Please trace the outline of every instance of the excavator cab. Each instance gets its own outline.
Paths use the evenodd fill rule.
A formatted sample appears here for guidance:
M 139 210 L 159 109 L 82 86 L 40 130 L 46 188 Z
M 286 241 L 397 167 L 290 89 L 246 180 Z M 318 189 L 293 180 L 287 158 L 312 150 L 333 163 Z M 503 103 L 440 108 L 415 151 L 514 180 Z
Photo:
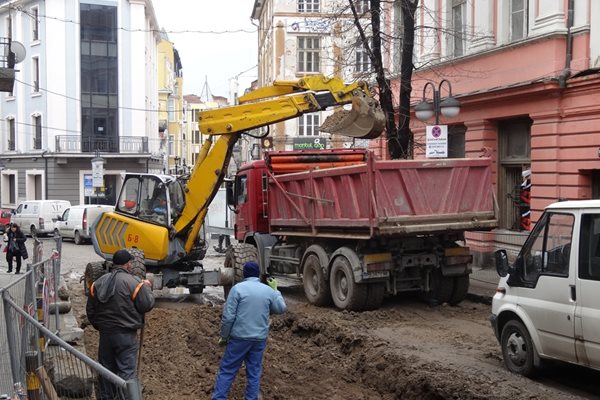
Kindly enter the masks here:
M 125 178 L 117 204 L 116 209 L 117 212 L 132 216 L 138 219 L 167 227 L 172 225 L 179 216 L 184 204 L 184 195 L 183 188 L 180 182 L 172 177 L 166 176 L 147 174 L 127 174 Z

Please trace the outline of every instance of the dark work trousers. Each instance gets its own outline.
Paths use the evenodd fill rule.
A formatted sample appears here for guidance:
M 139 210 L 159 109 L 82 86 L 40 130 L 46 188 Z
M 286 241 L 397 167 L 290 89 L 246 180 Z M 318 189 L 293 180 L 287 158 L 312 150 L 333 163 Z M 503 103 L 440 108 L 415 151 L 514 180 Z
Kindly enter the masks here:
M 100 332 L 100 336 L 98 350 L 98 359 L 99 363 L 123 379 L 128 380 L 135 378 L 136 370 L 138 347 L 138 341 L 136 332 L 128 333 L 106 333 Z M 123 391 L 119 389 L 110 381 L 100 375 L 98 376 L 99 388 L 98 400 L 121 399 Z
M 17 252 L 13 252 L 9 250 L 6 254 L 6 258 L 8 265 L 8 272 L 12 272 L 13 264 L 13 257 L 17 258 L 16 259 L 16 273 L 20 273 L 21 268 L 22 264 L 22 259 L 20 251 Z

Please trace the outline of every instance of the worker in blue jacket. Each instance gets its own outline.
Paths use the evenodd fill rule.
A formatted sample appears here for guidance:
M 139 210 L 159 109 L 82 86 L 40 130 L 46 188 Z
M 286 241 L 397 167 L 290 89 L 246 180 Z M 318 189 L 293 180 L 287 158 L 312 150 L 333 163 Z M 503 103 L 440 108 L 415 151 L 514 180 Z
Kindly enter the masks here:
M 258 399 L 262 369 L 262 360 L 269 329 L 269 318 L 271 314 L 282 314 L 288 309 L 281 294 L 277 289 L 277 281 L 273 278 L 269 278 L 266 285 L 259 281 L 260 272 L 258 264 L 253 261 L 245 262 L 243 269 L 244 280 L 232 287 L 225 304 L 221 323 L 219 344 L 226 346 L 217 376 L 212 399 L 217 400 L 226 400 L 230 389 L 243 361 L 245 363 L 247 380 L 245 395 L 245 400 L 254 400 Z

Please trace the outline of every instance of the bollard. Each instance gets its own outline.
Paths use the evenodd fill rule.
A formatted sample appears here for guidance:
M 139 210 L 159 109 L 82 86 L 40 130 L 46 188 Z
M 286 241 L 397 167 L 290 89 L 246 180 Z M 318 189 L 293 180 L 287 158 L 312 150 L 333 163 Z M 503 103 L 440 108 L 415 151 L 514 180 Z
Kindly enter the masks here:
M 41 385 L 40 381 L 36 373 L 39 366 L 38 359 L 37 351 L 30 351 L 25 354 L 26 373 L 27 395 L 28 400 L 42 400 Z

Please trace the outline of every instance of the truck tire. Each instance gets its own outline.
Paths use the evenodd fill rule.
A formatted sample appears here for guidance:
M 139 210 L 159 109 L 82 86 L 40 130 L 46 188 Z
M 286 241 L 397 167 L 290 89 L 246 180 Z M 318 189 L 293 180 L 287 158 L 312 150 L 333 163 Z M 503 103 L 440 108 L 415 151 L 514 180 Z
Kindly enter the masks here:
M 463 300 L 464 300 L 468 292 L 469 286 L 469 279 L 470 281 L 469 275 L 459 276 L 454 278 L 454 286 L 452 294 L 448 304 L 455 305 L 459 304 Z
M 368 286 L 368 290 L 366 304 L 364 308 L 366 310 L 373 310 L 377 309 L 382 305 L 385 293 L 385 283 L 372 283 L 367 285 Z
M 143 250 L 136 248 L 127 248 L 127 250 L 133 257 L 133 261 L 131 271 L 132 274 L 141 278 L 142 279 L 146 279 L 146 268 L 144 262 L 145 262 L 145 258 Z
M 232 286 L 243 280 L 243 265 L 248 261 L 256 261 L 258 260 L 256 248 L 254 246 L 244 243 L 231 245 L 227 250 L 224 265 L 225 268 L 234 268 L 234 282 L 230 285 L 223 285 L 225 298 L 226 300 Z
M 92 262 L 87 264 L 85 269 L 84 276 L 84 291 L 86 296 L 90 296 L 90 288 L 93 282 L 94 282 L 100 277 L 108 272 L 108 267 L 107 269 L 104 262 Z
M 438 267 L 429 273 L 429 292 L 423 292 L 422 295 L 423 300 L 433 305 L 436 305 L 445 303 L 449 303 L 452 296 L 455 284 L 453 277 L 444 277 Z
M 309 254 L 304 261 L 303 272 L 303 283 L 305 295 L 311 305 L 312 304 L 318 306 L 326 306 L 331 304 L 332 300 L 330 287 L 324 276 L 323 269 L 318 256 L 314 254 Z
M 330 286 L 332 299 L 337 308 L 344 310 L 355 311 L 360 311 L 364 309 L 366 305 L 368 292 L 368 285 L 355 283 L 352 269 L 350 263 L 346 257 L 342 256 L 338 256 L 334 260 L 332 264 L 330 279 Z

